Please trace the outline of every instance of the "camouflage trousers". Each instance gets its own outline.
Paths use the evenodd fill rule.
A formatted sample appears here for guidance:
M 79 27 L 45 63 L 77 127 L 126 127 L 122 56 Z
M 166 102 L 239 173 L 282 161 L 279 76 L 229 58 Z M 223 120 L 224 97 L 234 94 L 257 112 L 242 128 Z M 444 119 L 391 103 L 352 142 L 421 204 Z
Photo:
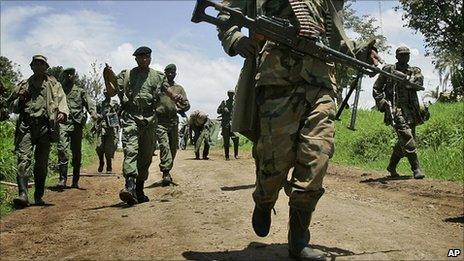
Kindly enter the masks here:
M 258 207 L 270 209 L 274 206 L 281 188 L 285 186 L 285 191 L 289 198 L 289 205 L 294 208 L 313 211 L 319 199 L 324 192 L 322 184 L 328 165 L 329 158 L 334 154 L 334 123 L 335 113 L 334 92 L 328 89 L 304 84 L 293 86 L 261 86 L 257 96 L 260 135 L 258 140 L 254 145 L 253 151 L 256 167 L 256 186 L 253 196 L 255 202 Z M 288 172 L 293 168 L 291 176 L 287 181 Z
M 160 162 L 159 167 L 161 172 L 168 172 L 172 169 L 175 157 L 177 152 L 178 142 L 178 124 L 158 124 L 156 128 L 156 136 L 159 144 L 160 154 Z
M 145 181 L 148 177 L 150 167 L 154 150 L 155 132 L 156 123 L 152 122 L 138 121 L 127 115 L 123 116 L 121 121 L 122 133 L 122 143 L 124 156 L 123 165 L 123 174 L 125 178 L 130 177 L 135 177 L 139 180 Z
M 203 144 L 203 157 L 204 157 L 208 156 L 210 147 L 209 141 L 210 143 L 210 137 L 209 130 L 203 127 L 204 128 L 194 128 L 193 130 L 194 134 L 192 138 L 192 139 L 194 146 L 194 150 L 196 155 L 200 153 L 201 147 Z
M 35 198 L 42 198 L 44 190 L 45 182 L 48 170 L 48 164 L 51 145 L 49 135 L 48 119 L 44 118 L 39 119 L 33 119 L 25 121 L 23 120 L 17 123 L 15 138 L 15 153 L 17 157 L 17 177 L 25 177 L 29 178 L 31 175 L 31 168 L 32 158 L 34 158 L 33 175 L 36 189 Z
M 83 128 L 82 124 L 74 123 L 69 123 L 65 124 L 60 124 L 60 137 L 59 141 L 57 145 L 58 155 L 58 162 L 59 166 L 67 166 L 69 159 L 69 149 L 71 150 L 72 158 L 72 164 L 73 168 L 76 172 L 80 169 L 81 163 L 82 154 L 81 150 L 82 146 Z
M 99 134 L 97 137 L 97 143 L 96 150 L 97 154 L 101 157 L 105 157 L 107 159 L 112 159 L 117 148 L 118 142 L 119 140 L 118 133 L 114 134 L 115 133 L 111 134 L 107 134 L 103 135 Z
M 400 111 L 398 111 L 395 116 L 395 122 L 396 124 L 394 129 L 397 134 L 398 139 L 393 149 L 392 153 L 400 158 L 409 156 L 410 155 L 416 154 L 416 147 L 415 136 L 416 138 L 415 128 L 416 126 L 407 122 L 406 118 L 402 115 Z

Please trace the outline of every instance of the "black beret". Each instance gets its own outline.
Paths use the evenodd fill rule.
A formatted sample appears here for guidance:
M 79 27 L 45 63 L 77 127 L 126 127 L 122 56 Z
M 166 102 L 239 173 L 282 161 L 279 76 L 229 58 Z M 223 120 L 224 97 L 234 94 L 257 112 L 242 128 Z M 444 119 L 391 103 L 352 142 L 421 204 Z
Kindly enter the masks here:
M 133 56 L 143 55 L 147 54 L 151 54 L 152 52 L 152 51 L 149 47 L 143 46 L 138 48 L 137 48 L 133 54 Z

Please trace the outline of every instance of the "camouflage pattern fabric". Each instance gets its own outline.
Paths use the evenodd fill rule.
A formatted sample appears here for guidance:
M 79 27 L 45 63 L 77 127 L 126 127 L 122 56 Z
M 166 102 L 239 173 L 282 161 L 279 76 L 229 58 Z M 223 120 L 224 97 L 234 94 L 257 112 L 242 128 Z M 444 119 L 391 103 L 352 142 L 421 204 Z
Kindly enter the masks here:
M 223 138 L 223 144 L 226 158 L 229 158 L 230 139 L 232 139 L 234 143 L 234 146 L 238 148 L 239 137 L 233 132 L 232 133 L 231 125 L 232 115 L 234 107 L 234 100 L 229 98 L 229 99 L 222 101 L 220 105 L 217 110 L 217 113 L 220 114 L 221 118 L 221 128 L 222 126 L 221 134 Z
M 104 157 L 108 160 L 108 159 L 112 159 L 117 148 L 118 143 L 119 139 L 119 127 L 111 127 L 108 119 L 107 115 L 111 113 L 119 113 L 119 105 L 114 103 L 109 99 L 106 100 L 104 100 L 97 105 L 97 112 L 102 118 L 97 131 L 97 143 L 96 150 L 99 157 Z
M 189 126 L 190 136 L 194 145 L 195 149 L 194 150 L 196 155 L 199 155 L 202 144 L 203 146 L 203 158 L 209 154 L 210 142 L 210 128 L 212 127 L 212 123 L 207 114 L 203 112 L 197 110 L 191 114 L 188 122 Z M 193 131 L 193 136 L 192 134 Z
M 135 177 L 139 180 L 145 181 L 148 176 L 148 170 L 151 163 L 154 150 L 155 134 L 155 130 L 157 123 L 157 119 L 155 109 L 159 101 L 160 93 L 166 90 L 167 86 L 167 82 L 163 73 L 150 69 L 148 73 L 142 71 L 137 67 L 130 70 L 123 71 L 118 75 L 119 95 L 122 107 L 121 117 L 122 141 L 124 155 L 123 168 L 123 174 L 125 178 L 130 177 Z

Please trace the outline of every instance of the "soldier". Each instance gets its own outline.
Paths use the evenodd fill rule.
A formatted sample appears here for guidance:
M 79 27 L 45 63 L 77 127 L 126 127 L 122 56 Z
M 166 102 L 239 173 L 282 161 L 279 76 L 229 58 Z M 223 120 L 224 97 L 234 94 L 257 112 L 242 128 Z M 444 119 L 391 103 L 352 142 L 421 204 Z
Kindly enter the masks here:
M 271 211 L 277 199 L 280 190 L 283 186 L 290 200 L 288 243 L 290 255 L 302 260 L 325 260 L 324 254 L 309 246 L 310 233 L 309 226 L 313 212 L 324 191 L 322 182 L 327 170 L 329 158 L 333 155 L 335 106 L 334 100 L 336 87 L 334 72 L 334 64 L 305 55 L 297 54 L 284 45 L 265 40 L 250 29 L 250 36 L 245 36 L 236 25 L 228 29 L 219 28 L 219 37 L 226 53 L 231 56 L 240 55 L 246 59 L 236 88 L 235 107 L 232 123 L 234 131 L 238 131 L 249 138 L 254 142 L 253 155 L 256 162 L 256 186 L 253 195 L 255 206 L 252 217 L 253 229 L 257 235 L 263 237 L 268 235 L 271 223 Z M 343 30 L 339 14 L 343 7 L 343 1 L 325 0 L 295 0 L 291 1 L 275 0 L 223 0 L 223 4 L 240 11 L 252 18 L 262 15 L 287 19 L 298 28 L 301 23 L 306 28 L 298 33 L 303 37 L 320 40 L 334 48 L 363 60 L 378 58 L 371 44 L 354 52 L 355 44 L 348 40 Z M 228 13 L 224 11 L 219 14 L 219 19 L 227 19 Z M 287 180 L 288 171 L 293 168 L 291 179 Z M 301 17 L 298 21 L 295 13 Z
M 183 87 L 175 82 L 174 79 L 176 76 L 176 67 L 174 64 L 170 64 L 165 67 L 164 72 L 166 76 L 169 90 L 176 95 L 180 95 L 182 98 L 182 103 L 176 103 L 165 94 L 161 94 L 159 103 L 156 109 L 156 111 L 158 118 L 158 124 L 156 128 L 156 136 L 159 142 L 160 156 L 160 162 L 159 166 L 160 170 L 163 174 L 162 181 L 162 186 L 167 186 L 172 182 L 172 178 L 170 174 L 176 154 L 179 141 L 178 134 L 178 129 L 179 119 L 176 113 L 185 113 L 190 107 L 190 105 Z
M 423 117 L 420 108 L 416 89 L 405 84 L 399 84 L 388 79 L 380 74 L 373 87 L 373 96 L 376 102 L 377 107 L 380 111 L 385 113 L 384 118 L 385 124 L 393 126 L 398 136 L 398 140 L 393 149 L 387 170 L 393 178 L 399 176 L 396 170 L 397 165 L 403 156 L 407 158 L 411 166 L 414 179 L 421 179 L 425 177 L 420 168 L 417 153 L 415 138 L 416 136 L 415 132 L 416 126 L 423 123 L 425 119 Z M 391 65 L 386 65 L 383 70 L 405 77 L 405 81 L 409 81 L 423 86 L 423 76 L 419 67 L 409 66 L 410 54 L 410 50 L 406 47 L 399 47 L 396 51 L 397 64 Z
M 227 91 L 228 99 L 221 102 L 221 103 L 216 112 L 221 115 L 221 125 L 222 129 L 221 134 L 223 137 L 223 141 L 225 156 L 225 160 L 230 160 L 229 156 L 230 138 L 232 139 L 234 146 L 234 158 L 238 160 L 239 137 L 235 133 L 231 131 L 231 123 L 232 115 L 234 104 L 234 96 L 235 92 L 232 90 Z
M 118 93 L 122 107 L 121 116 L 122 140 L 124 156 L 123 167 L 123 174 L 125 178 L 125 187 L 120 191 L 119 196 L 121 200 L 130 206 L 135 204 L 149 201 L 143 190 L 145 181 L 148 177 L 148 172 L 152 159 L 154 149 L 155 131 L 157 120 L 157 116 L 155 110 L 160 98 L 161 92 L 165 92 L 169 97 L 177 102 L 181 102 L 181 96 L 173 95 L 168 89 L 166 78 L 163 73 L 154 70 L 149 67 L 151 60 L 151 49 L 144 46 L 136 49 L 133 54 L 138 66 L 132 69 L 124 70 L 117 76 Z M 110 69 L 108 65 L 106 69 Z
M 112 173 L 112 159 L 117 148 L 118 143 L 119 139 L 119 121 L 118 117 L 119 107 L 117 103 L 111 101 L 111 98 L 105 90 L 104 92 L 105 99 L 98 104 L 96 108 L 98 113 L 99 117 L 96 127 L 97 139 L 97 144 L 96 151 L 99 158 L 99 163 L 98 172 L 102 172 L 104 167 L 105 161 L 106 158 L 106 169 L 107 173 Z
M 180 140 L 179 145 L 180 149 L 185 150 L 187 146 L 189 139 L 189 134 L 188 119 L 184 119 L 181 123 L 181 126 L 179 130 L 179 138 Z
M 17 171 L 17 179 L 19 196 L 12 201 L 17 208 L 21 208 L 29 206 L 27 191 L 28 180 L 32 170 L 35 184 L 34 200 L 36 205 L 44 205 L 45 203 L 42 198 L 44 194 L 46 176 L 48 169 L 48 163 L 50 148 L 50 143 L 58 141 L 58 132 L 57 128 L 59 122 L 65 122 L 68 114 L 68 108 L 65 95 L 61 85 L 53 76 L 47 74 L 46 71 L 49 67 L 46 56 L 41 55 L 34 55 L 30 64 L 31 68 L 34 73 L 29 79 L 20 82 L 10 97 L 10 99 L 13 103 L 13 111 L 19 115 L 16 125 L 15 140 L 15 153 L 17 157 L 18 166 Z M 34 165 L 33 170 L 30 168 L 31 162 L 34 156 Z
M 190 116 L 188 123 L 189 131 L 189 135 L 194 146 L 195 155 L 195 159 L 198 160 L 200 159 L 200 151 L 202 144 L 204 144 L 202 157 L 204 160 L 208 160 L 208 157 L 210 145 L 210 135 L 209 131 L 212 126 L 212 123 L 207 114 L 196 109 Z
M 97 116 L 94 103 L 91 100 L 87 92 L 81 87 L 75 84 L 77 77 L 76 72 L 74 68 L 68 68 L 63 71 L 63 89 L 66 95 L 69 110 L 70 114 L 66 122 L 60 125 L 60 140 L 57 147 L 58 151 L 59 181 L 57 187 L 62 188 L 66 188 L 69 154 L 69 149 L 71 150 L 73 171 L 72 188 L 79 188 L 78 183 L 80 176 L 82 139 L 83 135 L 83 129 L 87 121 L 87 111 L 91 114 L 92 119 L 96 120 Z

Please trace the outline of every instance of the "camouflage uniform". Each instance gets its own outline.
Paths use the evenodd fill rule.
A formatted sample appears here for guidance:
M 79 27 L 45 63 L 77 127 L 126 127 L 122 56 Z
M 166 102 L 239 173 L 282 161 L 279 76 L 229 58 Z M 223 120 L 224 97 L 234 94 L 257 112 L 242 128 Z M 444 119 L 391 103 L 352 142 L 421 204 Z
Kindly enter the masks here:
M 3 83 L 0 82 L 0 121 L 4 121 L 8 119 L 9 117 L 9 113 L 8 104 L 7 106 L 8 101 L 6 93 L 6 89 L 4 87 Z
M 27 194 L 27 183 L 32 170 L 34 176 L 35 188 L 34 197 L 36 204 L 45 204 L 42 200 L 45 187 L 45 182 L 48 170 L 48 162 L 51 142 L 55 142 L 57 138 L 57 134 L 54 128 L 58 113 L 69 114 L 65 95 L 60 83 L 52 76 L 46 75 L 43 81 L 37 80 L 35 74 L 28 79 L 20 82 L 10 97 L 13 104 L 13 111 L 19 115 L 16 125 L 15 140 L 15 153 L 17 157 L 17 180 L 19 192 L 19 198 L 14 199 L 14 203 L 23 207 L 28 205 Z M 45 57 L 40 55 L 33 56 L 33 62 L 36 60 L 47 62 Z M 34 157 L 34 165 L 33 170 L 29 167 Z
M 66 123 L 60 125 L 60 140 L 57 145 L 58 155 L 58 161 L 60 176 L 60 181 L 59 186 L 65 187 L 66 185 L 68 167 L 69 153 L 69 149 L 71 150 L 73 171 L 72 187 L 77 188 L 80 175 L 80 171 L 82 154 L 81 149 L 82 145 L 83 131 L 85 125 L 87 121 L 87 112 L 94 116 L 96 112 L 95 105 L 85 90 L 74 83 L 70 86 L 63 86 L 63 89 L 66 94 L 67 102 L 70 113 Z M 76 70 L 69 68 L 63 71 L 64 74 L 68 71 L 74 74 Z
M 97 112 L 100 116 L 100 117 L 97 129 L 97 142 L 96 151 L 99 158 L 99 166 L 98 171 L 101 172 L 103 171 L 104 161 L 106 158 L 106 165 L 107 163 L 106 171 L 111 173 L 112 169 L 112 159 L 117 148 L 118 143 L 119 139 L 119 126 L 110 126 L 110 120 L 108 116 L 112 115 L 116 115 L 116 118 L 119 111 L 119 107 L 117 103 L 111 101 L 109 97 L 97 104 Z
M 195 157 L 196 159 L 200 159 L 200 150 L 202 145 L 204 145 L 203 148 L 202 159 L 208 159 L 208 157 L 210 146 L 210 128 L 212 127 L 212 123 L 207 114 L 203 112 L 196 110 L 190 116 L 188 124 L 189 126 L 189 134 L 191 138 L 194 145 Z M 193 131 L 193 136 L 192 134 Z
M 334 129 L 335 107 L 334 99 L 336 87 L 333 63 L 297 54 L 285 46 L 270 42 L 260 42 L 252 30 L 249 38 L 260 46 L 259 55 L 246 59 L 236 89 L 236 105 L 233 117 L 233 131 L 238 131 L 254 141 L 253 155 L 256 162 L 256 186 L 253 196 L 255 204 L 252 220 L 254 230 L 260 237 L 268 234 L 271 221 L 271 211 L 277 199 L 280 189 L 284 187 L 287 194 L 290 198 L 289 248 L 291 254 L 299 258 L 311 258 L 318 259 L 323 258 L 308 246 L 311 215 L 324 191 L 322 184 L 328 165 L 328 161 L 334 152 Z M 334 48 L 354 56 L 357 47 L 356 56 L 366 61 L 371 48 L 360 48 L 346 38 L 338 14 L 343 5 L 343 1 L 319 0 L 301 0 L 311 14 L 307 19 L 318 26 L 327 30 L 327 34 L 321 34 L 322 41 Z M 295 16 L 287 0 L 227 0 L 222 3 L 240 10 L 248 16 L 253 18 L 259 15 L 273 16 L 288 19 L 295 25 Z M 240 42 L 245 38 L 236 25 L 225 31 L 219 30 L 219 37 L 226 53 L 232 56 L 236 55 Z M 293 168 L 291 179 L 287 181 L 288 171 Z M 227 13 L 221 13 L 219 17 L 227 17 Z M 340 44 L 343 38 L 345 45 Z
M 177 104 L 165 94 L 161 94 L 159 103 L 156 109 L 156 111 L 158 118 L 158 124 L 156 128 L 156 136 L 159 142 L 160 156 L 160 162 L 159 166 L 160 170 L 163 174 L 164 185 L 168 185 L 172 180 L 170 176 L 170 172 L 173 166 L 173 165 L 177 150 L 179 141 L 178 133 L 179 129 L 178 130 L 179 119 L 177 115 L 178 112 L 186 112 L 190 107 L 184 88 L 173 81 L 168 84 L 168 88 L 176 95 L 181 95 L 183 101 L 181 104 Z M 173 64 L 170 68 L 168 64 L 165 70 L 177 70 Z
M 123 174 L 126 180 L 125 188 L 120 192 L 120 198 L 130 205 L 137 203 L 134 199 L 140 201 L 148 201 L 148 198 L 143 194 L 144 182 L 147 180 L 154 150 L 155 135 L 155 131 L 157 123 L 157 117 L 155 109 L 159 102 L 160 94 L 167 89 L 167 82 L 163 73 L 149 68 L 144 72 L 140 67 L 136 67 L 130 70 L 125 70 L 120 73 L 117 78 L 122 109 L 121 113 L 122 143 L 124 155 L 123 166 Z M 134 52 L 134 56 L 146 54 L 151 54 L 151 50 L 147 47 L 140 47 Z M 130 198 L 123 198 L 130 195 Z M 132 195 L 135 191 L 136 195 Z
M 229 99 L 222 101 L 220 105 L 217 110 L 217 113 L 221 115 L 221 128 L 222 126 L 221 134 L 223 137 L 223 143 L 225 155 L 226 160 L 229 160 L 230 139 L 232 139 L 234 146 L 234 157 L 238 159 L 238 155 L 239 137 L 235 133 L 231 131 L 231 124 L 234 102 L 233 96 L 234 92 L 232 91 L 228 91 Z
M 380 74 L 373 87 L 373 96 L 380 111 L 385 112 L 384 119 L 385 124 L 393 126 L 398 136 L 398 140 L 394 148 L 390 159 L 390 163 L 387 169 L 393 176 L 399 176 L 395 168 L 402 157 L 407 157 L 411 165 L 411 168 L 414 173 L 416 178 L 423 176 L 420 170 L 417 155 L 415 137 L 415 130 L 417 125 L 422 124 L 424 120 L 422 116 L 416 90 L 405 84 L 401 84 L 393 81 L 381 75 Z M 382 69 L 391 73 L 398 71 L 408 76 L 408 80 L 419 85 L 423 85 L 423 77 L 420 68 L 407 65 L 402 65 L 398 63 L 394 65 L 387 65 Z M 396 50 L 397 55 L 402 53 L 409 54 L 409 49 L 405 47 L 401 47 Z M 388 104 L 392 105 L 394 119 L 391 118 L 390 110 Z

